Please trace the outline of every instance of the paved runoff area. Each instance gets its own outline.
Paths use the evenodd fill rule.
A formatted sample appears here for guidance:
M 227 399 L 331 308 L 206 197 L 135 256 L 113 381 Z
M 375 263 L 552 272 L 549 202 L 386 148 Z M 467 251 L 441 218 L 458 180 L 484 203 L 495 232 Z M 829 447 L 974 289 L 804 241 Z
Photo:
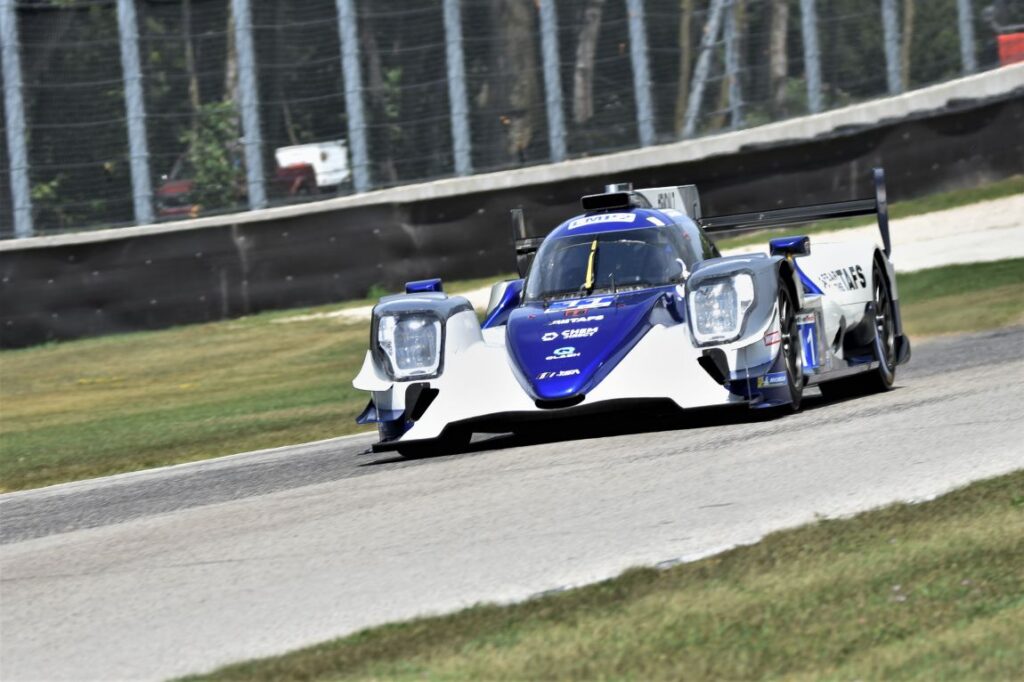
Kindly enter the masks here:
M 478 442 L 463 454 L 415 461 L 363 454 L 373 437 L 357 436 L 0 496 L 0 629 L 0 677 L 4 680 L 161 679 L 288 650 L 388 621 L 454 610 L 480 601 L 505 602 L 614 576 L 627 568 L 697 558 L 821 516 L 847 515 L 894 501 L 927 499 L 972 481 L 1023 468 L 1024 327 L 978 334 L 937 338 L 918 345 L 892 392 L 829 404 L 810 389 L 802 413 L 767 421 L 752 421 L 744 412 L 696 413 L 687 420 L 637 428 L 625 418 L 597 438 L 592 430 L 567 425 L 544 442 L 523 443 L 501 436 Z

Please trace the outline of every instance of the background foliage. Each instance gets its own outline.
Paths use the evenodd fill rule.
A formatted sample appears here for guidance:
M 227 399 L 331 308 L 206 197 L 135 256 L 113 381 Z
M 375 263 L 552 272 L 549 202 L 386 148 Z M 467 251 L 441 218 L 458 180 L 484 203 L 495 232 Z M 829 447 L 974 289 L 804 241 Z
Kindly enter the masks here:
M 37 232 L 128 224 L 133 218 L 115 0 L 17 0 L 32 191 Z M 137 0 L 151 177 L 156 190 L 184 156 L 195 165 L 195 193 L 204 213 L 244 208 L 236 119 L 230 111 L 238 98 L 238 70 L 229 0 Z M 381 187 L 449 176 L 454 172 L 441 4 L 419 0 L 355 0 L 373 187 Z M 460 0 L 474 170 L 480 172 L 547 162 L 550 158 L 537 4 L 534 0 Z M 297 201 L 273 181 L 275 147 L 318 141 L 345 140 L 347 125 L 335 0 L 256 0 L 252 3 L 265 171 L 272 202 Z M 560 0 L 556 3 L 561 81 L 570 157 L 580 157 L 639 145 L 625 0 Z M 743 107 L 737 120 L 730 117 L 722 40 L 715 45 L 710 79 L 702 100 L 698 134 L 805 114 L 806 106 L 799 0 L 735 0 Z M 832 107 L 887 94 L 879 1 L 820 0 L 817 4 L 826 107 Z M 677 140 L 710 0 L 644 0 L 657 143 Z M 911 89 L 958 76 L 961 71 L 955 0 L 899 0 L 905 80 Z M 994 2 L 995 16 L 1005 23 L 1024 21 L 1024 4 L 1018 0 L 972 0 L 977 56 L 982 69 L 997 65 L 995 34 L 983 11 Z M 0 236 L 10 236 L 11 214 L 6 137 L 0 134 Z

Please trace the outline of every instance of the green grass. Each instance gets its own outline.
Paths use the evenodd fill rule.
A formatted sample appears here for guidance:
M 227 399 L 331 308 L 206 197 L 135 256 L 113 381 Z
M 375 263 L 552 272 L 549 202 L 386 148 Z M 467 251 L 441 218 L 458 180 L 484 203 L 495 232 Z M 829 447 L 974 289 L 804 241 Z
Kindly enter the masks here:
M 890 204 L 889 209 L 890 219 L 898 219 L 943 210 L 1024 193 L 1024 176 L 1018 175 L 979 187 L 955 190 Z M 848 218 L 813 223 L 795 228 L 791 227 L 773 228 L 715 240 L 718 247 L 722 250 L 755 244 L 766 244 L 769 238 L 786 234 L 810 234 L 875 224 L 875 219 L 871 216 Z
M 366 429 L 355 425 L 354 419 L 367 399 L 350 384 L 361 365 L 368 340 L 367 322 L 347 323 L 331 318 L 281 323 L 282 318 L 338 308 L 325 306 L 301 311 L 279 311 L 232 321 L 62 343 L 0 353 L 0 490 L 14 490 L 337 436 Z M 899 287 L 907 329 L 913 335 L 968 331 L 1024 322 L 1024 259 L 987 264 L 942 268 L 899 277 Z M 451 286 L 453 292 L 478 287 L 485 279 Z
M 969 486 L 922 505 L 896 505 L 841 520 L 829 520 L 769 535 L 757 544 L 663 571 L 638 568 L 610 581 L 505 607 L 482 605 L 449 615 L 384 626 L 278 657 L 230 666 L 193 680 L 447 679 L 451 680 L 604 679 L 738 680 L 743 679 L 833 680 L 937 680 L 1020 679 L 1024 661 L 1024 471 Z
M 898 275 L 898 289 L 905 329 L 912 336 L 924 336 L 981 330 L 1024 323 L 1024 259 L 1010 259 L 990 263 L 955 265 Z

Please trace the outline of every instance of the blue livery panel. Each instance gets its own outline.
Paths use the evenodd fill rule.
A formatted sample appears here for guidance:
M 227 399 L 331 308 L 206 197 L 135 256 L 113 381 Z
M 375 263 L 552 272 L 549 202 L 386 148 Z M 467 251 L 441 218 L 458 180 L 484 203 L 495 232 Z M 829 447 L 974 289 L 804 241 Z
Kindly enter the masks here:
M 649 319 L 652 307 L 664 297 L 665 288 L 613 295 L 596 296 L 551 302 L 547 307 L 538 302 L 528 304 L 513 311 L 509 318 L 506 334 L 507 347 L 525 387 L 536 400 L 556 400 L 570 398 L 588 392 L 607 375 L 651 327 Z

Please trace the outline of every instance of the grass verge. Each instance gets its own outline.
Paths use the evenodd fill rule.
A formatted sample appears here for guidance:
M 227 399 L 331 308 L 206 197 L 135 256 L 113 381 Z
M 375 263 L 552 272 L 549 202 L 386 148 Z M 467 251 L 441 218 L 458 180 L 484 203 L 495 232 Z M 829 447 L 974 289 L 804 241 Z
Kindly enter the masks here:
M 230 666 L 189 680 L 499 679 L 710 679 L 1017 679 L 1024 668 L 1024 570 L 1024 471 L 971 485 L 922 505 L 900 504 L 841 520 L 828 520 L 767 536 L 762 542 L 667 570 L 637 569 L 609 581 L 507 607 L 479 606 L 450 615 L 384 626 L 278 657 Z
M 311 311 L 280 311 L 238 320 L 70 342 L 0 353 L 0 489 L 7 491 L 331 437 L 358 431 L 353 419 L 365 405 L 365 397 L 351 387 L 351 378 L 358 372 L 368 341 L 367 322 L 349 323 L 330 318 L 279 324 L 280 318 Z M 900 276 L 899 287 L 907 329 L 913 335 L 971 331 L 1024 322 L 1024 259 L 949 267 Z M 463 283 L 463 289 L 480 283 Z
M 1024 176 L 1016 175 L 984 186 L 955 190 L 890 204 L 889 209 L 890 219 L 898 219 L 1006 197 L 1024 193 Z M 716 239 L 716 243 L 721 250 L 756 244 L 766 244 L 768 239 L 774 236 L 794 233 L 794 227 L 782 227 L 747 233 L 733 237 Z M 799 228 L 798 234 L 810 234 L 875 224 L 874 218 L 869 216 L 833 220 L 831 221 L 810 223 Z

